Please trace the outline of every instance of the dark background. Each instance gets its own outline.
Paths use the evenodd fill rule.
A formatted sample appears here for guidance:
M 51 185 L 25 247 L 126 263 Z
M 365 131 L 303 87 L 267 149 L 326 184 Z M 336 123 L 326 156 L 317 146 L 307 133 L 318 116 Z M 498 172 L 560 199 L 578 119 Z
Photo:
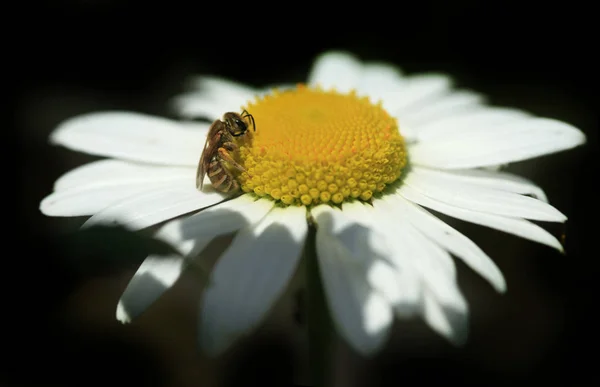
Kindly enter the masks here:
M 543 186 L 553 204 L 570 218 L 566 226 L 548 225 L 557 237 L 566 231 L 566 256 L 519 238 L 460 222 L 453 223 L 491 255 L 506 275 L 509 293 L 499 296 L 480 278 L 458 262 L 460 284 L 471 306 L 471 334 L 465 348 L 453 348 L 419 321 L 398 321 L 392 340 L 377 357 L 365 361 L 338 343 L 333 372 L 336 386 L 390 386 L 402 383 L 509 384 L 592 385 L 596 377 L 595 266 L 598 255 L 592 244 L 597 236 L 597 67 L 590 10 L 575 2 L 560 3 L 516 1 L 395 2 L 389 5 L 372 2 L 359 5 L 339 4 L 326 13 L 324 4 L 280 2 L 262 10 L 255 4 L 237 5 L 175 1 L 152 3 L 91 0 L 30 3 L 4 15 L 13 25 L 4 48 L 11 71 L 4 81 L 17 85 L 9 138 L 16 134 L 16 144 L 5 148 L 5 170 L 17 170 L 15 200 L 5 203 L 14 217 L 7 225 L 4 256 L 3 353 L 0 376 L 1 386 L 113 386 L 117 385 L 164 386 L 271 385 L 309 385 L 303 320 L 293 313 L 295 297 L 279 308 L 272 322 L 220 360 L 208 360 L 196 352 L 195 340 L 196 305 L 200 290 L 193 280 L 177 286 L 133 325 L 123 326 L 113 319 L 116 302 L 138 264 L 154 246 L 144 234 L 129 235 L 118 229 L 99 229 L 76 234 L 83 219 L 46 218 L 38 212 L 38 201 L 51 192 L 53 181 L 65 171 L 95 158 L 48 145 L 47 136 L 59 122 L 74 115 L 110 108 L 170 116 L 169 99 L 183 90 L 187 77 L 198 72 L 218 75 L 252 85 L 304 80 L 313 57 L 326 49 L 346 49 L 363 59 L 393 62 L 409 73 L 435 71 L 450 73 L 460 86 L 487 94 L 492 104 L 512 106 L 574 124 L 589 136 L 585 147 L 509 167 Z

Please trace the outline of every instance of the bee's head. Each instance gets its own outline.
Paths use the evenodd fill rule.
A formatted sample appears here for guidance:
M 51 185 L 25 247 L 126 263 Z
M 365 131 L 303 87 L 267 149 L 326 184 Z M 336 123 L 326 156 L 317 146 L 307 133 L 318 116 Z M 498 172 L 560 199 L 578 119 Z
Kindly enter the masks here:
M 244 121 L 243 117 L 236 113 L 229 112 L 224 115 L 224 120 L 226 124 L 228 130 L 231 135 L 235 137 L 241 136 L 247 132 L 248 128 L 248 124 Z

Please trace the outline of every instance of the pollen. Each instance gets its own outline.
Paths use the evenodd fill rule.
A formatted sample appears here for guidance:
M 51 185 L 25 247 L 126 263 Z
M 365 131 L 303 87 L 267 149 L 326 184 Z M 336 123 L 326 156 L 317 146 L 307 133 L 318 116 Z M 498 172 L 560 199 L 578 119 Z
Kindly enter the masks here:
M 285 206 L 294 205 L 310 206 L 325 203 L 336 205 L 349 200 L 369 201 L 375 194 L 383 192 L 387 186 L 398 179 L 407 162 L 405 145 L 395 118 L 391 116 L 378 104 L 374 104 L 366 97 L 359 97 L 354 91 L 347 94 L 299 85 L 295 88 L 284 91 L 275 90 L 266 96 L 258 97 L 244 107 L 254 118 L 256 125 L 255 131 L 249 130 L 248 135 L 239 141 L 238 160 L 247 171 L 237 175 L 242 191 L 275 200 Z

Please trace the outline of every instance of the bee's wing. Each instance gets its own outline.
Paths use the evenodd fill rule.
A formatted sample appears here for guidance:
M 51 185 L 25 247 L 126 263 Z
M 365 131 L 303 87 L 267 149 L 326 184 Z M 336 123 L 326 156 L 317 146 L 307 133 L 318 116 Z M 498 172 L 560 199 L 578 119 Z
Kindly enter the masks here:
M 204 177 L 206 173 L 206 169 L 210 160 L 210 156 L 213 152 L 215 142 L 208 138 L 206 139 L 205 145 L 198 164 L 196 178 L 196 187 L 202 191 Z
M 203 179 L 205 174 L 205 170 L 204 165 L 205 161 L 206 150 L 208 146 L 209 140 L 207 139 L 197 167 L 196 176 L 196 187 L 201 190 L 202 190 L 203 184 Z
M 200 158 L 197 169 L 196 178 L 196 187 L 202 191 L 204 177 L 207 171 L 206 169 L 210 162 L 215 150 L 219 145 L 220 131 L 221 121 L 216 120 L 209 129 L 203 151 Z

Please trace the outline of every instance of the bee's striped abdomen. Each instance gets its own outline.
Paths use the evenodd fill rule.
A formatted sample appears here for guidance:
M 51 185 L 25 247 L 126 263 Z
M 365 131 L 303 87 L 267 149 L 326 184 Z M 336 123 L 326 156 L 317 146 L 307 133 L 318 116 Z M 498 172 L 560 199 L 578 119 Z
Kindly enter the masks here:
M 236 180 L 232 173 L 226 167 L 223 162 L 216 158 L 210 162 L 207 172 L 207 174 L 214 188 L 222 192 L 226 193 L 231 192 L 235 192 L 239 189 L 239 185 Z

